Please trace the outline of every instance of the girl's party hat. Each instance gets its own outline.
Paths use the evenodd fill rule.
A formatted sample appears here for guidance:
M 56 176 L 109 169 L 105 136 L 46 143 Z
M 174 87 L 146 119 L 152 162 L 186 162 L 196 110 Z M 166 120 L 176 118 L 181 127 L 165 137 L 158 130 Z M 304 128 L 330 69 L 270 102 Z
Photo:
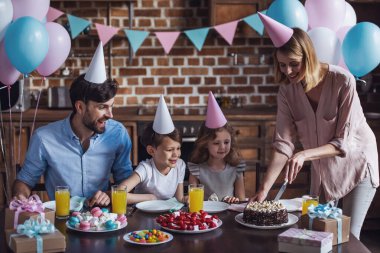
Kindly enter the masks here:
M 277 48 L 282 46 L 289 41 L 293 34 L 293 29 L 290 28 L 262 13 L 258 12 L 258 14 L 265 27 L 265 28 L 275 47 L 277 47 Z
M 227 122 L 227 121 L 216 100 L 212 92 L 210 90 L 208 98 L 208 103 L 206 119 L 206 124 L 205 122 L 206 127 L 213 129 L 223 127 Z
M 161 95 L 157 108 L 153 124 L 153 129 L 156 133 L 161 134 L 168 134 L 174 131 L 175 128 L 165 101 L 163 95 Z
M 91 62 L 88 70 L 85 75 L 84 79 L 92 83 L 101 84 L 107 79 L 106 72 L 104 57 L 103 48 L 102 42 L 100 42 L 96 50 Z

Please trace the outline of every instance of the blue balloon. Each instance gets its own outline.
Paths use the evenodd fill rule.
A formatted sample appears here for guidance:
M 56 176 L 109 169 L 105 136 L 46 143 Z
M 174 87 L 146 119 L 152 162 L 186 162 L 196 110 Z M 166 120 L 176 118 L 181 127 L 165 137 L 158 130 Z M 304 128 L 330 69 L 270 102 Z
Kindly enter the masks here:
M 352 74 L 357 77 L 361 77 L 365 75 L 377 67 L 380 62 L 380 30 L 378 26 L 372 23 L 368 22 L 361 22 L 352 27 L 347 33 L 343 41 L 342 47 L 342 51 L 344 58 L 345 63 Z
M 48 33 L 44 25 L 38 20 L 32 17 L 26 16 L 19 18 L 9 25 L 4 38 L 5 44 L 5 51 L 12 65 L 19 71 L 24 74 L 28 74 L 35 69 L 41 64 L 48 52 L 49 44 L 49 38 Z
M 302 3 L 297 0 L 275 0 L 268 9 L 266 14 L 273 19 L 287 26 L 292 28 L 297 27 L 307 32 L 308 26 L 308 16 L 305 8 Z

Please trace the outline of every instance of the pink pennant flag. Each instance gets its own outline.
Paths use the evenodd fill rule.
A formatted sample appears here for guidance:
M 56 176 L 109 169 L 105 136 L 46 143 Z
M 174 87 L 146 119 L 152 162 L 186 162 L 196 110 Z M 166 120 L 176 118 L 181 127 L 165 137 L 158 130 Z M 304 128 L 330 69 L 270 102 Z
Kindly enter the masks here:
M 163 47 L 166 54 L 170 54 L 169 53 L 180 34 L 180 32 L 155 32 L 155 34 Z
M 95 24 L 98 34 L 99 38 L 103 44 L 103 46 L 107 44 L 110 39 L 118 32 L 119 28 L 117 28 L 100 24 L 96 23 Z
M 48 22 L 52 22 L 57 19 L 65 13 L 61 11 L 52 7 L 49 7 L 46 17 L 46 21 Z
M 237 26 L 237 25 L 239 21 L 233 21 L 231 22 L 215 26 L 214 27 L 215 30 L 226 40 L 229 45 L 232 45 L 233 38 L 234 38 Z

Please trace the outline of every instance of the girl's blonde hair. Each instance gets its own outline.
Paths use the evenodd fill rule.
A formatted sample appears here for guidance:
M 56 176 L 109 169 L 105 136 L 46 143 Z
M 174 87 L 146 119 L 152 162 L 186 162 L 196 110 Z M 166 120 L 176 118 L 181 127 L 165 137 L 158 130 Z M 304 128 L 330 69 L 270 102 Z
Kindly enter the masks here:
M 277 59 L 277 52 L 280 52 L 291 57 L 302 57 L 301 65 L 302 64 L 300 73 L 299 74 L 301 79 L 304 83 L 304 91 L 307 92 L 316 86 L 320 82 L 321 78 L 321 68 L 312 42 L 310 38 L 307 33 L 302 30 L 298 28 L 293 28 L 294 32 L 292 36 L 288 42 L 282 46 L 275 49 L 274 56 L 274 65 L 275 81 L 281 83 L 289 84 L 288 78 L 281 72 L 278 60 Z
M 208 142 L 213 140 L 217 137 L 217 133 L 225 129 L 230 134 L 231 138 L 231 146 L 230 151 L 225 158 L 224 161 L 232 166 L 237 166 L 240 162 L 241 158 L 238 150 L 235 132 L 232 127 L 227 123 L 222 127 L 214 129 L 211 129 L 205 126 L 205 123 L 203 123 L 199 130 L 198 137 L 195 143 L 194 148 L 190 156 L 189 161 L 193 163 L 198 164 L 206 162 L 209 158 Z

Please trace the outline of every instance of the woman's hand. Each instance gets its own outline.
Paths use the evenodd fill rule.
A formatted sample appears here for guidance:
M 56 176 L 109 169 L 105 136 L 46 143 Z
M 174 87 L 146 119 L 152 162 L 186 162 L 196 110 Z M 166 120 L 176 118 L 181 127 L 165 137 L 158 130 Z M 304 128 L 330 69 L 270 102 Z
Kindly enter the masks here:
M 295 154 L 290 158 L 288 160 L 286 165 L 286 169 L 285 180 L 289 180 L 287 181 L 291 184 L 295 179 L 299 172 L 302 168 L 305 160 L 305 155 L 303 151 L 302 151 Z
M 249 201 L 251 202 L 258 201 L 256 202 L 261 202 L 265 200 L 267 196 L 267 194 L 269 193 L 264 190 L 260 190 L 252 197 L 251 197 Z

